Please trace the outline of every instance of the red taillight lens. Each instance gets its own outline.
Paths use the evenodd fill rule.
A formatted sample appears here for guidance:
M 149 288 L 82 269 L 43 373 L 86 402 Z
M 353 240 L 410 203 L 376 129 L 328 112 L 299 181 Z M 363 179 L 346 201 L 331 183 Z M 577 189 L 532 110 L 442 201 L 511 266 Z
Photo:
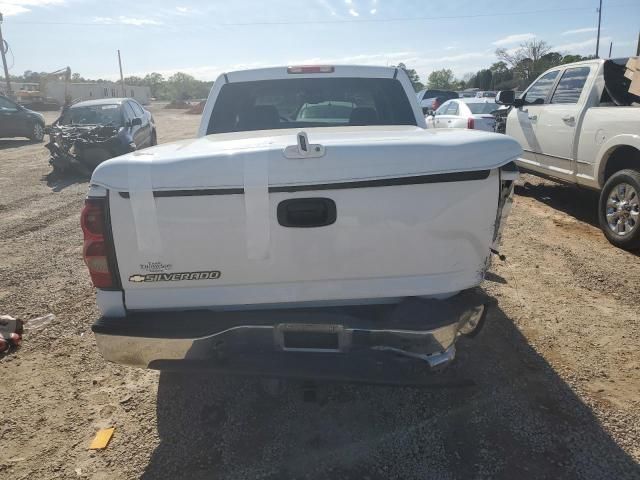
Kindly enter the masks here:
M 84 233 L 92 236 L 103 236 L 104 232 L 104 205 L 102 200 L 92 199 L 87 199 L 81 216 L 81 225 Z
M 467 122 L 467 128 L 470 129 L 474 129 L 475 124 L 474 119 L 470 117 Z
M 287 73 L 292 74 L 298 74 L 319 73 L 333 73 L 335 70 L 334 66 L 329 66 L 323 65 L 325 66 L 291 66 L 287 68 Z
M 113 276 L 110 266 L 108 249 L 105 236 L 106 230 L 106 204 L 104 199 L 87 199 L 81 215 L 81 222 L 84 238 L 83 256 L 91 277 L 94 286 L 98 288 L 111 288 L 115 286 L 115 282 Z

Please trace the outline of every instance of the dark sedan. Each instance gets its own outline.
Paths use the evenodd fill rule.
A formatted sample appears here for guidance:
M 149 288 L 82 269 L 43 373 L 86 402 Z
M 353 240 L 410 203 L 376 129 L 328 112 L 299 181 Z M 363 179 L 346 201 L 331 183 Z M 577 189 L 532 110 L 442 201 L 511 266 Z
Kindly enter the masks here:
M 43 140 L 45 123 L 43 116 L 22 106 L 3 96 L 0 96 L 0 138 L 13 137 L 26 137 L 33 141 L 40 142 Z
M 136 149 L 143 148 L 157 144 L 157 136 L 154 121 L 150 112 L 145 109 L 135 100 L 128 98 L 107 98 L 103 99 L 84 101 L 75 104 L 65 109 L 56 124 L 60 125 L 89 126 L 108 126 L 126 129 Z
M 103 161 L 135 150 L 152 146 L 157 144 L 157 135 L 154 120 L 151 114 L 136 101 L 128 98 L 107 98 L 104 99 L 80 102 L 64 109 L 60 117 L 49 130 L 52 141 L 45 146 L 52 152 L 50 162 L 56 171 L 64 171 L 71 168 L 84 174 L 89 173 Z

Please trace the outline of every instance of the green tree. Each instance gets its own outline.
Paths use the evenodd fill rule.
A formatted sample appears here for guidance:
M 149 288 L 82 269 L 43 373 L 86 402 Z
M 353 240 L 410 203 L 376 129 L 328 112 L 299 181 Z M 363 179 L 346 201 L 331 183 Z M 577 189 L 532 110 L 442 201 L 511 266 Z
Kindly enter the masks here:
M 420 81 L 420 77 L 414 69 L 410 69 L 403 63 L 399 63 L 396 68 L 399 68 L 405 71 L 409 78 L 415 91 L 417 92 L 424 89 L 424 84 Z
M 509 69 L 508 65 L 504 61 L 499 61 L 492 64 L 489 69 L 492 73 L 492 89 L 497 90 L 510 89 L 514 88 L 515 84 L 513 71 Z
M 428 78 L 428 88 L 433 89 L 441 89 L 448 90 L 452 89 L 457 88 L 457 83 L 454 77 L 452 70 L 448 69 L 442 69 L 431 72 Z
M 145 85 L 150 87 L 151 92 L 151 96 L 156 97 L 160 97 L 160 91 L 162 87 L 165 82 L 165 80 L 162 74 L 155 72 L 153 72 L 146 75 L 143 80 Z
M 198 81 L 191 75 L 181 72 L 177 72 L 168 78 L 167 83 L 167 89 L 171 100 L 188 100 L 195 97 L 196 89 L 196 85 Z
M 578 62 L 580 61 L 594 59 L 595 55 L 583 56 L 576 54 L 569 54 L 564 56 L 563 55 L 561 63 L 564 64 Z
M 526 86 L 540 74 L 545 70 L 560 63 L 562 57 L 556 53 L 551 51 L 551 46 L 543 40 L 534 39 L 523 43 L 516 50 L 507 50 L 503 48 L 499 48 L 495 52 L 498 59 L 510 66 L 514 74 L 518 81 L 520 87 Z
M 42 74 L 39 73 L 34 71 L 28 70 L 26 70 L 23 75 L 22 78 L 25 82 L 29 82 L 36 83 L 40 81 Z
M 493 72 L 489 69 L 482 69 L 477 72 L 474 79 L 473 87 L 478 88 L 482 90 L 491 90 L 493 87 Z

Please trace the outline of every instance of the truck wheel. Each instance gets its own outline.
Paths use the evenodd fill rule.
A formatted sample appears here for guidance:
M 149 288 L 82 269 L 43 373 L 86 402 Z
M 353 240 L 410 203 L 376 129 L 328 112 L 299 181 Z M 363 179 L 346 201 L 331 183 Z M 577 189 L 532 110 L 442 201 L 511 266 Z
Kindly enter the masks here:
M 29 135 L 29 139 L 35 142 L 42 142 L 44 138 L 45 133 L 44 131 L 44 127 L 41 123 L 37 122 L 35 122 L 31 127 Z
M 627 169 L 617 172 L 608 179 L 600 195 L 599 206 L 599 219 L 600 225 L 606 237 L 613 245 L 626 250 L 632 250 L 640 248 L 640 171 Z

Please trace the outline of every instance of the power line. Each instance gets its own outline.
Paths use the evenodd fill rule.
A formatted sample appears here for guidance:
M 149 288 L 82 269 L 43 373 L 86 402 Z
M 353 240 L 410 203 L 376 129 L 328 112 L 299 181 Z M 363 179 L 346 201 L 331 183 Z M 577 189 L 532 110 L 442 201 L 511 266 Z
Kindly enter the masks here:
M 598 22 L 597 33 L 596 50 L 595 57 L 599 59 L 599 50 L 600 38 L 601 28 L 602 0 L 599 1 L 599 6 L 597 10 L 598 12 Z
M 320 20 L 276 21 L 254 22 L 210 23 L 206 26 L 219 27 L 267 26 L 290 25 L 346 24 L 382 23 L 403 22 L 412 22 L 436 20 L 461 19 L 470 18 L 503 17 L 572 11 L 570 12 L 592 10 L 593 7 L 569 7 L 565 8 L 542 9 L 516 12 L 499 12 L 459 15 L 453 15 L 418 17 L 372 18 L 357 20 L 348 19 Z M 109 27 L 139 27 L 140 25 L 119 22 L 106 23 L 84 22 L 49 22 L 27 21 L 12 21 L 11 24 L 22 25 L 59 25 Z M 619 8 L 638 5 L 635 3 L 609 5 L 608 8 Z M 196 23 L 172 23 L 171 26 L 194 26 Z M 164 24 L 154 25 L 148 24 L 144 26 L 164 26 Z

